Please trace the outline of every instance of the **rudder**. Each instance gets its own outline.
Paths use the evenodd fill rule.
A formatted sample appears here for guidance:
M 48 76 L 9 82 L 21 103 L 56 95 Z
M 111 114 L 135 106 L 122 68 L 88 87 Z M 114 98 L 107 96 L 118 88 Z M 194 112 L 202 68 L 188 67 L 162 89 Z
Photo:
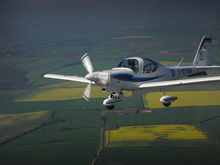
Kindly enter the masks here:
M 211 47 L 212 39 L 211 37 L 203 36 L 196 53 L 193 63 L 193 65 L 202 66 L 206 66 L 211 65 L 211 55 L 212 55 L 211 51 Z

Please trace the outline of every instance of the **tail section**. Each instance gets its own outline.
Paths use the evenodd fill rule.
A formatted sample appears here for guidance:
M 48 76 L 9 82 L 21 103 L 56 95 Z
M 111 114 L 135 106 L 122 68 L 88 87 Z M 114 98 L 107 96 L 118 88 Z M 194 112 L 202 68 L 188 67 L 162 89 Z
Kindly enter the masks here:
M 193 65 L 198 66 L 207 66 L 211 65 L 211 55 L 212 55 L 211 51 L 211 47 L 212 39 L 210 37 L 204 36 L 203 36 L 196 53 L 193 63 Z

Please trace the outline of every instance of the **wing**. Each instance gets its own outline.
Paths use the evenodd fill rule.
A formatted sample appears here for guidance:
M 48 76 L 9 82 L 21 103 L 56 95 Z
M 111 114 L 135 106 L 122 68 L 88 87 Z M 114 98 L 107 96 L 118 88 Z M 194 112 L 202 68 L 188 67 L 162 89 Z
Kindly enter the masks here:
M 139 89 L 152 88 L 160 87 L 177 86 L 192 84 L 200 83 L 211 82 L 220 81 L 220 76 L 217 76 L 213 77 L 206 77 L 202 78 L 186 79 L 178 80 L 162 81 L 158 82 L 144 83 L 139 86 Z
M 92 83 L 90 81 L 83 77 L 73 76 L 60 75 L 56 74 L 47 74 L 43 76 L 46 78 L 50 78 L 57 79 L 66 80 L 79 82 L 86 83 Z
M 220 68 L 220 66 L 214 65 L 210 66 L 195 66 L 192 68 L 201 69 L 216 69 Z

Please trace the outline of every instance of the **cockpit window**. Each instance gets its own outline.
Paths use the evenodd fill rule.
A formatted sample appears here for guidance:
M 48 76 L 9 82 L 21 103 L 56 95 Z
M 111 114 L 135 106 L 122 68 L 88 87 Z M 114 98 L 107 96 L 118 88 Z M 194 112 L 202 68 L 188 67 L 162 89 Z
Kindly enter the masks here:
M 122 60 L 119 64 L 118 67 L 123 67 L 132 69 L 135 73 L 137 73 L 139 69 L 137 68 L 139 68 L 138 61 L 135 59 L 124 59 L 126 60 Z
M 147 58 L 142 59 L 144 60 L 144 64 L 143 73 L 151 73 L 156 71 L 158 67 L 158 64 L 155 62 Z

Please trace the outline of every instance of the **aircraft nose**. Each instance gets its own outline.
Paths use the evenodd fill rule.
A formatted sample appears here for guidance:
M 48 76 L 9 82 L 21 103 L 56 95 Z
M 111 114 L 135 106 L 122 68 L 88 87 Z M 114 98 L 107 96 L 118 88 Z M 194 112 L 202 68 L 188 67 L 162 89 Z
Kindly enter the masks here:
M 85 78 L 91 81 L 96 81 L 98 77 L 97 78 L 97 73 L 95 72 L 91 73 L 90 73 L 85 76 Z
M 92 73 L 88 73 L 85 77 L 86 79 L 91 81 L 99 83 L 105 85 L 108 83 L 109 83 L 109 74 L 105 72 L 94 72 Z

